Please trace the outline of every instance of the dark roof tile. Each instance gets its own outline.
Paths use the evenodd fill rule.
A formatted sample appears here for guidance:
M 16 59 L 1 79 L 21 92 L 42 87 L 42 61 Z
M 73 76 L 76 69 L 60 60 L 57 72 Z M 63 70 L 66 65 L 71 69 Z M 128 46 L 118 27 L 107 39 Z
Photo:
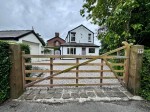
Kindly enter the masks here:
M 11 38 L 15 37 L 14 38 L 22 35 L 28 33 L 32 31 L 33 30 L 8 30 L 4 31 L 0 31 L 0 38 L 6 38 L 13 37 Z
M 92 43 L 63 43 L 65 44 L 61 44 L 61 46 L 67 46 L 70 47 L 68 46 L 73 47 L 99 47 L 99 46 Z

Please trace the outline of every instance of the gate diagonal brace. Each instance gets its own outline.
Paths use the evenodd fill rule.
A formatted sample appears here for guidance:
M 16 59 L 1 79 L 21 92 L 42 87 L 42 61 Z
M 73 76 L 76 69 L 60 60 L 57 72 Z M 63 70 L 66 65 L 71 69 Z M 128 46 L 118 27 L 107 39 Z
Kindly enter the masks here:
M 115 71 L 106 59 L 104 57 L 104 62 L 105 60 L 106 64 L 111 70 L 114 74 L 116 78 L 117 78 L 121 85 L 125 87 L 125 83 L 120 79 Z
M 25 87 L 29 87 L 35 84 L 48 79 L 52 79 L 53 77 L 63 73 L 65 73 L 71 70 L 80 66 L 88 64 L 88 63 L 93 61 L 97 59 L 103 59 L 107 62 L 106 63 L 114 73 L 114 74 L 116 77 L 117 79 L 118 77 L 119 82 L 124 85 L 120 78 L 119 78 L 115 72 L 109 64 L 107 60 L 106 61 L 107 55 L 108 55 L 118 51 L 126 48 L 126 44 L 125 46 L 118 48 L 109 52 L 103 54 L 99 56 L 97 56 L 89 60 L 84 62 L 71 67 L 61 71 L 50 76 L 45 77 L 45 78 L 34 81 L 25 85 Z
M 29 87 L 35 84 L 48 79 L 52 79 L 53 77 L 63 73 L 65 73 L 73 69 L 86 64 L 95 60 L 103 57 L 102 55 L 101 55 L 97 57 L 84 62 L 71 67 L 61 71 L 50 76 L 48 76 L 42 79 L 40 79 L 36 81 L 34 81 L 25 85 L 25 87 Z

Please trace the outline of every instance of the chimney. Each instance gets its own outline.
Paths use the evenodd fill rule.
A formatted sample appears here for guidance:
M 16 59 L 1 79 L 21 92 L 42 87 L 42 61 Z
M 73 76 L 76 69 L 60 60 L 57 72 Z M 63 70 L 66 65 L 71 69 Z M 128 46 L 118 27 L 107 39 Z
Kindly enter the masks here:
M 55 34 L 55 37 L 59 37 L 59 33 L 57 31 Z

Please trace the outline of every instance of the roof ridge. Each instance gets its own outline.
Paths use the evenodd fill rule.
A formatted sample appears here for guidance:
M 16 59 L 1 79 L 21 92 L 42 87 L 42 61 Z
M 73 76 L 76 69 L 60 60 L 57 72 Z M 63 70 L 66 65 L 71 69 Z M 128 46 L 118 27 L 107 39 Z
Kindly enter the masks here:
M 86 25 L 81 24 L 76 27 L 68 31 L 69 32 L 70 32 L 80 27 L 81 26 L 82 26 L 94 34 L 94 32 L 85 26 Z
M 31 31 L 33 30 L 0 30 L 1 31 L 5 32 L 6 31 L 6 32 L 9 31 Z
M 59 37 L 55 37 L 57 36 L 53 37 L 52 38 L 47 40 L 48 41 L 49 41 L 55 38 L 59 38 L 65 41 L 63 38 Z

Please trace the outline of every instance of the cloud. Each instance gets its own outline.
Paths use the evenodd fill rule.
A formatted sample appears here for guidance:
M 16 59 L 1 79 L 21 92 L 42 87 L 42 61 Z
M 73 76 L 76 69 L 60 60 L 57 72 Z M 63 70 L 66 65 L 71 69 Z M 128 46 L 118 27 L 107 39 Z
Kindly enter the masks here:
M 80 9 L 82 8 L 83 0 L 9 0 L 9 2 L 6 0 L 0 0 L 0 8 L 1 6 L 0 15 L 0 30 L 4 30 L 23 29 L 32 29 L 32 25 L 34 27 L 35 31 L 39 33 L 43 37 L 45 41 L 53 37 L 54 37 L 55 32 L 59 32 L 62 38 L 66 37 L 68 31 L 81 24 L 85 25 L 87 27 L 93 31 L 99 27 L 92 24 L 84 18 L 83 19 L 80 15 Z M 98 44 L 98 40 L 96 40 L 97 45 Z

